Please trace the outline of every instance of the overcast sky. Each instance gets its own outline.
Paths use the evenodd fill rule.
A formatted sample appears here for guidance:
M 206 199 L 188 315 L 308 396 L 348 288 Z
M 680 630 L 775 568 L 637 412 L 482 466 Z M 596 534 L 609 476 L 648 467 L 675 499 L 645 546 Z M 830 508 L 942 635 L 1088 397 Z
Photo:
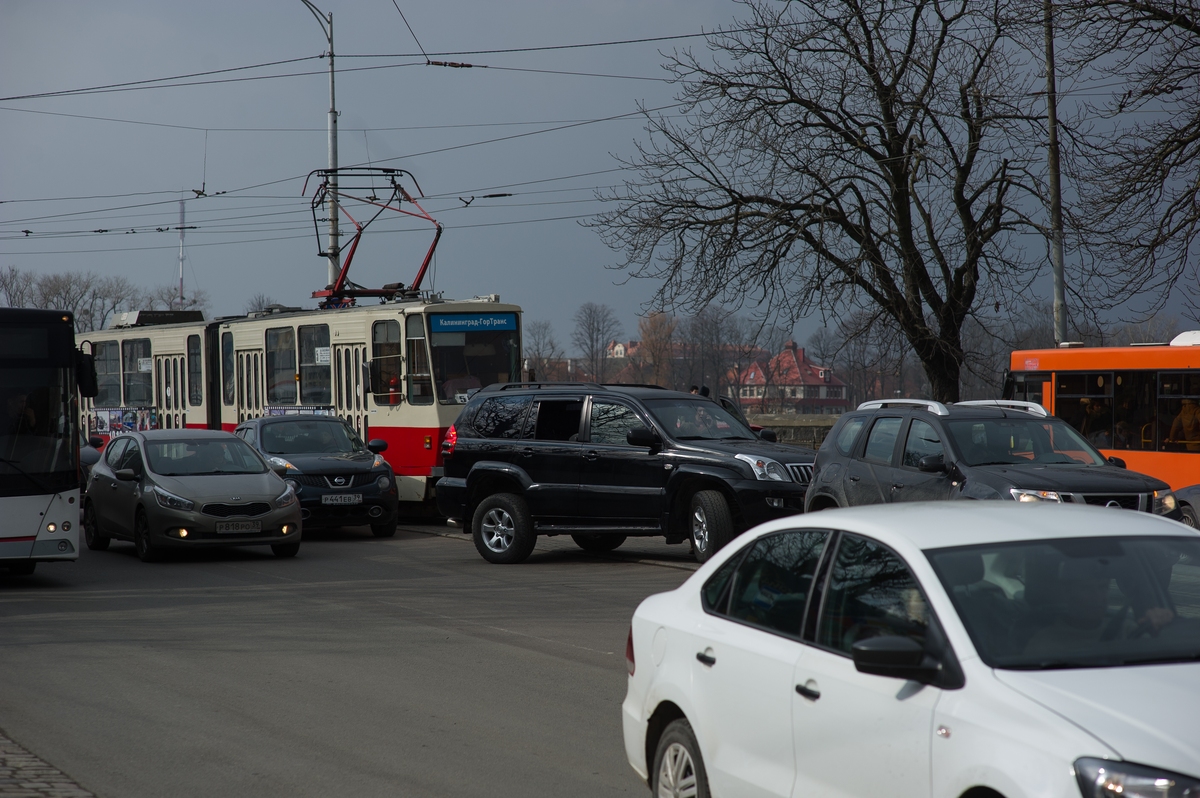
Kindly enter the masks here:
M 312 306 L 311 291 L 325 285 L 327 261 L 319 256 L 303 176 L 327 165 L 328 84 L 324 34 L 302 1 L 210 2 L 2 0 L 0 9 L 0 265 L 41 272 L 83 271 L 125 275 L 148 286 L 176 281 L 179 237 L 176 227 L 181 195 L 188 200 L 185 285 L 208 292 L 214 315 L 240 313 L 248 297 L 261 292 L 289 305 Z M 489 68 L 453 69 L 427 66 L 392 0 L 319 0 L 321 10 L 334 12 L 341 165 L 371 164 L 405 168 L 415 175 L 428 199 L 423 206 L 446 226 L 429 286 L 456 298 L 492 293 L 524 307 L 528 320 L 548 319 L 568 351 L 573 312 L 585 301 L 613 305 L 630 339 L 655 285 L 607 268 L 619 260 L 582 221 L 601 209 L 594 192 L 622 180 L 617 157 L 630 156 L 645 130 L 636 108 L 671 106 L 676 93 L 660 66 L 671 48 L 703 48 L 701 38 L 513 53 L 479 53 L 474 51 L 548 47 L 694 34 L 732 23 L 740 9 L 732 0 L 481 0 L 397 1 L 429 57 Z M 358 251 L 351 277 L 369 287 L 412 280 L 433 233 L 425 223 L 384 218 L 375 224 Z M 282 62 L 277 65 L 175 80 L 197 85 L 109 90 L 102 87 Z M 820 325 L 812 319 L 794 331 L 801 342 Z M 1048 278 L 1039 283 L 1038 302 L 1049 302 Z M 512 192 L 512 198 L 481 199 L 480 194 Z

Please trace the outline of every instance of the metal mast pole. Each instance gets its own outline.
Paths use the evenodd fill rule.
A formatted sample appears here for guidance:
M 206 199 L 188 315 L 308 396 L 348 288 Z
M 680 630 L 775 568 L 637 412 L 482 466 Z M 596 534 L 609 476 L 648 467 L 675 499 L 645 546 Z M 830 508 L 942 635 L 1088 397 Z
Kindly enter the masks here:
M 328 244 L 326 255 L 329 260 L 327 287 L 332 287 L 340 271 L 340 252 L 338 228 L 338 184 L 336 172 L 338 165 L 337 134 L 337 115 L 335 97 L 335 74 L 333 28 L 333 16 L 331 11 L 328 15 L 323 15 L 310 0 L 301 0 L 316 18 L 327 38 L 329 66 L 328 155 L 330 175 L 328 181 L 329 213 L 329 223 Z
M 1062 215 L 1056 88 L 1056 74 L 1054 57 L 1053 0 L 1043 0 L 1047 81 L 1048 160 L 1051 227 L 1051 256 L 1054 288 L 1053 303 L 1054 330 L 1056 343 L 1061 344 L 1067 339 Z
M 179 309 L 183 310 L 185 306 L 183 281 L 184 283 L 184 247 L 185 225 L 185 201 L 180 199 L 179 206 L 179 276 L 178 295 Z

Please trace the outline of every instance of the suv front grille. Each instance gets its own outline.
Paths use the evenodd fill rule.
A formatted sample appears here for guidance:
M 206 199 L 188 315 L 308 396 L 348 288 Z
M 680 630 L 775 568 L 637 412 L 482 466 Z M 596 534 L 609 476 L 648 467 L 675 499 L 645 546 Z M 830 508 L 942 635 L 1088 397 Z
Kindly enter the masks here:
M 811 483 L 814 472 L 814 464 L 788 464 L 788 468 L 791 475 L 794 480 L 799 483 L 806 484 Z
M 235 516 L 257 516 L 267 514 L 270 510 L 270 505 L 264 501 L 242 504 L 235 504 L 213 503 L 203 505 L 201 512 L 206 515 L 224 518 Z
M 355 474 L 328 476 L 305 474 L 292 475 L 288 478 L 293 479 L 303 486 L 308 486 L 322 488 L 345 489 L 366 484 L 372 477 L 368 474 Z M 341 478 L 346 481 L 342 484 L 335 484 L 333 479 Z
M 1114 501 L 1118 506 L 1124 509 L 1135 510 L 1140 510 L 1142 503 L 1141 494 L 1075 494 L 1088 505 L 1111 506 Z

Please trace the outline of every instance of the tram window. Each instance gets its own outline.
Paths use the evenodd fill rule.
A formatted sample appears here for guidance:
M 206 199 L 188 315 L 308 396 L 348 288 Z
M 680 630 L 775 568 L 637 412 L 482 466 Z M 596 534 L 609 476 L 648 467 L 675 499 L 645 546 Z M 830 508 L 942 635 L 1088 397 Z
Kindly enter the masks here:
M 394 320 L 375 321 L 372 328 L 372 359 L 370 363 L 375 405 L 394 405 L 399 403 L 403 395 L 401 384 L 402 343 L 399 323 Z
M 518 378 L 520 347 L 516 313 L 494 314 L 431 314 L 431 333 L 430 340 L 433 363 L 433 370 L 439 401 L 445 404 L 464 404 L 475 390 L 500 382 L 508 382 Z
M 361 379 L 362 377 L 360 355 L 360 349 L 354 348 L 354 375 L 355 397 L 355 410 L 362 410 L 362 393 Z
M 300 351 L 300 403 L 306 405 L 330 405 L 332 401 L 331 378 L 330 336 L 328 324 L 302 326 L 298 328 Z
M 345 382 L 342 369 L 343 359 L 343 351 L 340 349 L 336 351 L 334 368 L 336 391 L 336 406 L 340 408 L 344 407 L 344 386 Z
M 152 383 L 154 367 L 151 357 L 150 339 L 131 339 L 122 342 L 122 370 L 124 397 L 124 404 L 128 406 L 153 406 Z
M 254 408 L 261 408 L 260 373 L 260 355 L 256 352 L 253 356 L 252 381 L 254 404 Z
M 232 333 L 228 332 L 222 334 L 222 384 L 223 404 L 227 406 L 233 405 L 235 397 L 235 377 L 234 373 L 235 365 Z
M 93 402 L 94 407 L 121 407 L 121 381 L 120 348 L 116 341 L 94 342 L 92 350 L 95 360 L 97 376 L 98 392 Z
M 295 333 L 291 327 L 267 329 L 266 334 L 266 358 L 265 369 L 267 381 L 267 403 L 273 405 L 296 405 L 296 366 Z
M 1114 430 L 1113 415 L 1114 375 L 1109 372 L 1078 372 L 1074 373 L 1058 373 L 1056 383 L 1055 414 L 1069 423 L 1096 447 L 1109 449 L 1113 447 Z
M 1200 452 L 1200 375 L 1192 373 L 1164 373 L 1159 374 L 1158 387 L 1159 406 L 1158 423 L 1160 447 L 1164 451 L 1187 452 Z
M 245 398 L 246 392 L 246 355 L 238 353 L 237 358 L 237 404 L 239 408 L 244 408 L 246 404 Z
M 157 359 L 154 363 L 155 396 L 157 397 L 157 404 L 163 404 L 165 396 L 163 391 L 161 367 L 163 363 Z
M 427 352 L 423 317 L 417 315 L 413 315 L 406 318 L 406 349 L 408 372 L 408 401 L 413 404 L 432 404 L 434 400 L 432 388 L 432 383 Z
M 177 410 L 181 408 L 182 391 L 179 368 L 179 358 L 172 358 L 172 383 L 173 387 L 172 398 L 172 405 L 173 409 Z
M 203 401 L 203 388 L 201 343 L 199 335 L 193 335 L 187 337 L 187 367 L 188 389 L 188 401 L 191 406 L 200 406 Z

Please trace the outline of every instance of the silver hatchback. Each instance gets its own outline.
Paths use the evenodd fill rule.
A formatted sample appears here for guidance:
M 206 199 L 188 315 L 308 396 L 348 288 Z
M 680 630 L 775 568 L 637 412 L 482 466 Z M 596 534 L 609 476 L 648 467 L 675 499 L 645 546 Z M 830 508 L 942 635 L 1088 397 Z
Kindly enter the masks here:
M 85 540 L 90 550 L 105 550 L 113 537 L 132 541 L 141 560 L 154 561 L 163 550 L 213 546 L 270 545 L 276 557 L 295 557 L 301 540 L 301 512 L 293 491 L 250 446 L 229 432 L 179 429 L 127 433 L 109 441 L 100 460 L 92 468 L 83 508 Z

